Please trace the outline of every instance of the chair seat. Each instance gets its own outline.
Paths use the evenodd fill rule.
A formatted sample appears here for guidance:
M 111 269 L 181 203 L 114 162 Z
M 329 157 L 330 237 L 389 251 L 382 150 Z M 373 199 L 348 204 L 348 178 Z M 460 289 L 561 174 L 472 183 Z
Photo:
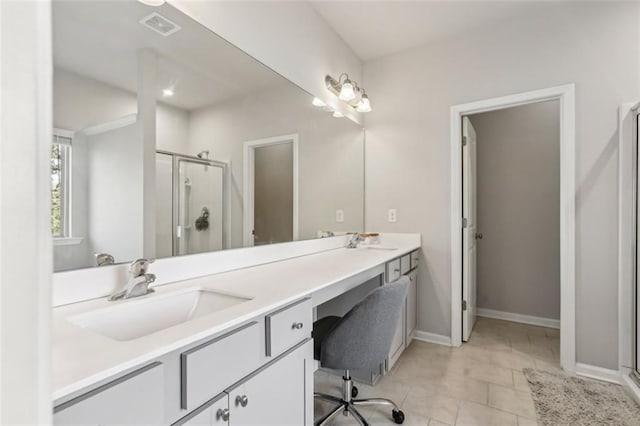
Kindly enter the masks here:
M 333 328 L 342 317 L 336 316 L 327 316 L 316 321 L 313 325 L 313 329 L 312 336 L 314 339 L 314 360 L 320 360 L 321 354 L 321 345 L 324 338 Z

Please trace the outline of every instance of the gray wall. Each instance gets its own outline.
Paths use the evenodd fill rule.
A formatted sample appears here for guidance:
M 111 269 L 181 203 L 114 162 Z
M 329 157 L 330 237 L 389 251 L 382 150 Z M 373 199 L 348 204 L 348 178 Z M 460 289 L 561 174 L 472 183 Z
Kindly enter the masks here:
M 469 117 L 477 135 L 477 217 L 478 229 L 485 237 L 478 242 L 477 277 L 477 307 L 507 312 L 556 319 L 560 319 L 560 145 L 559 101 L 549 101 L 474 115 Z
M 255 244 L 286 242 L 293 240 L 293 143 L 287 143 L 260 147 L 254 150 L 254 216 Z
M 571 83 L 576 87 L 576 329 L 577 358 L 578 362 L 617 370 L 618 301 L 617 296 L 617 108 L 621 103 L 640 98 L 640 56 L 638 51 L 640 3 L 559 2 L 553 14 L 533 14 L 486 28 L 472 31 L 419 48 L 366 62 L 364 83 L 375 107 L 366 117 L 366 229 L 384 232 L 421 232 L 423 254 L 419 270 L 419 330 L 450 336 L 451 331 L 450 144 L 449 146 L 450 106 L 483 99 Z M 388 208 L 397 208 L 398 223 L 387 223 Z

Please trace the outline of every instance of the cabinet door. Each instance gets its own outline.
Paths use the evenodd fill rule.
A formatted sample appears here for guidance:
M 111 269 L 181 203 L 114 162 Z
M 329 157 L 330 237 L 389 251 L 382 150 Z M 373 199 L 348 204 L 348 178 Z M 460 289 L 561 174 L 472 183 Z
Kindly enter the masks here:
M 312 342 L 308 341 L 281 359 L 269 365 L 248 378 L 245 382 L 229 390 L 230 426 L 298 426 L 308 424 L 305 420 L 306 399 L 313 396 L 306 391 L 305 375 L 312 367 Z
M 123 425 L 162 424 L 164 420 L 164 376 L 162 363 L 156 362 L 124 376 L 76 398 L 55 408 L 53 419 L 54 425 Z
M 406 319 L 407 323 L 406 330 L 406 342 L 407 346 L 410 342 L 410 339 L 417 326 L 417 280 L 418 278 L 416 269 L 408 274 L 410 282 L 407 299 L 406 310 Z
M 393 366 L 401 354 L 405 346 L 406 314 L 406 307 L 404 303 L 403 305 L 402 311 L 398 321 L 387 361 L 386 370 L 389 371 Z
M 172 425 L 173 426 L 227 426 L 229 423 L 229 415 L 228 396 L 225 392 L 217 399 L 196 410 Z

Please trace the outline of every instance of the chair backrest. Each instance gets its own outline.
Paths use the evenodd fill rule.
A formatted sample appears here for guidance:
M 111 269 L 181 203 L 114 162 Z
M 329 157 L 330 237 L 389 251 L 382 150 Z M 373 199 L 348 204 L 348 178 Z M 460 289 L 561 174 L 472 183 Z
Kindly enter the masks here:
M 408 292 L 409 281 L 408 277 L 401 277 L 397 282 L 384 285 L 372 291 L 369 295 L 356 305 L 341 319 L 325 337 L 321 344 L 321 365 L 328 368 L 339 369 L 357 369 L 372 368 L 383 362 L 388 356 L 392 342 Z

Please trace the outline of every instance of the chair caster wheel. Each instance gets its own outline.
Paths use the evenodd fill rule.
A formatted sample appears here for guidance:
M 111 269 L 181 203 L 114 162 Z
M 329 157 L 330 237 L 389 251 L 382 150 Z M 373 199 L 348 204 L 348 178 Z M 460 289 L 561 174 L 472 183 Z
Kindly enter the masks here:
M 351 392 L 351 396 L 352 398 L 356 398 L 358 396 L 359 392 L 358 388 L 356 386 L 352 386 Z
M 398 424 L 402 424 L 405 420 L 405 415 L 403 411 L 399 410 L 393 410 L 392 413 L 393 420 Z

